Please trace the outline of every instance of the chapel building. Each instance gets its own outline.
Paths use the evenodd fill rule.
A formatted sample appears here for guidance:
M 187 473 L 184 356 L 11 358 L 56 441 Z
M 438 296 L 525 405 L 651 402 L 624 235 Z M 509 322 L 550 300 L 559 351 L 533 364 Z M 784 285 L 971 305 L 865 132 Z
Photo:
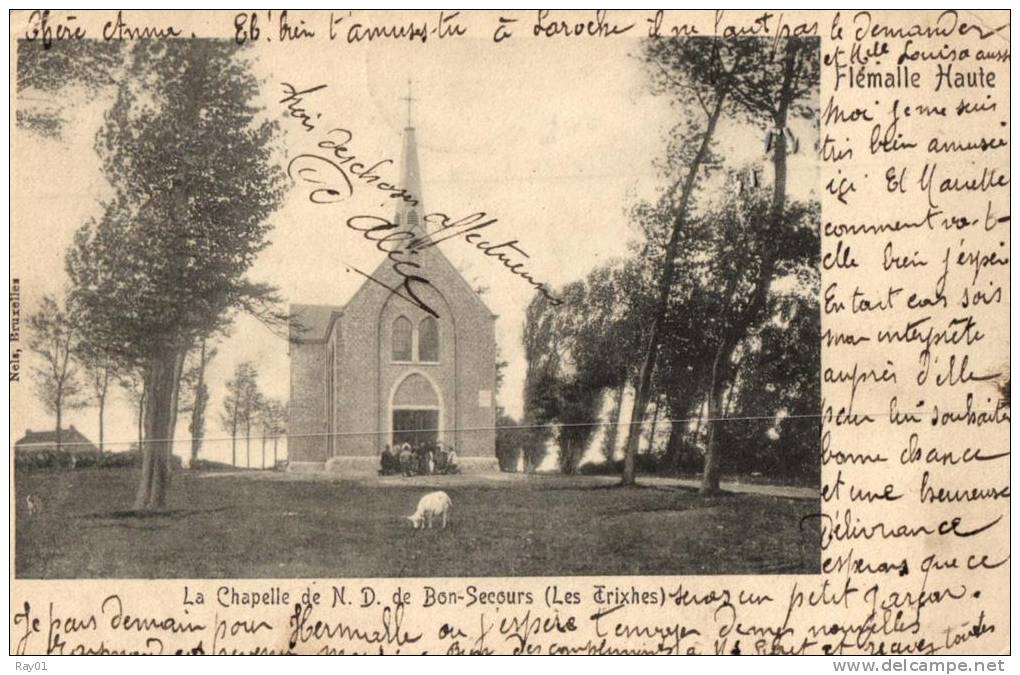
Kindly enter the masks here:
M 453 445 L 460 457 L 495 457 L 495 404 L 496 352 L 493 314 L 437 245 L 420 249 L 413 257 L 428 284 L 415 284 L 414 290 L 437 317 L 387 289 L 400 287 L 404 281 L 387 258 L 370 275 L 381 284 L 367 279 L 346 305 L 290 305 L 290 390 L 288 440 L 289 468 L 296 471 L 322 469 L 331 457 L 378 457 L 387 445 L 395 449 L 405 442 Z M 414 127 L 409 124 L 403 134 L 400 184 L 414 199 L 398 200 L 394 223 L 424 236 L 422 187 Z

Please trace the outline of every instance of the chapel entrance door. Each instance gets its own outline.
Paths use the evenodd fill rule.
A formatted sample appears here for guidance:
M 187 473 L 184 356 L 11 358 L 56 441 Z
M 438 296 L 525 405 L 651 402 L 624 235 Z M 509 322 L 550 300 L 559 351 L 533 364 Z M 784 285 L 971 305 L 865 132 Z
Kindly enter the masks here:
M 439 413 L 438 409 L 394 409 L 392 422 L 393 434 L 393 446 L 396 450 L 406 441 L 413 446 L 420 444 L 435 444 L 438 439 Z

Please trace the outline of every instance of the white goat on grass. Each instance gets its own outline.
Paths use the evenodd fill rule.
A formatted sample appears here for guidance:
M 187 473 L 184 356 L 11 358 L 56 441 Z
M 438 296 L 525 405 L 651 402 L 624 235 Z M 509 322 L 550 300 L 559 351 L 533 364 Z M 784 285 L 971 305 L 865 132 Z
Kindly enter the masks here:
M 415 513 L 407 517 L 415 529 L 431 528 L 435 519 L 441 518 L 442 527 L 446 529 L 449 513 L 452 503 L 448 495 L 440 490 L 425 495 L 420 499 Z

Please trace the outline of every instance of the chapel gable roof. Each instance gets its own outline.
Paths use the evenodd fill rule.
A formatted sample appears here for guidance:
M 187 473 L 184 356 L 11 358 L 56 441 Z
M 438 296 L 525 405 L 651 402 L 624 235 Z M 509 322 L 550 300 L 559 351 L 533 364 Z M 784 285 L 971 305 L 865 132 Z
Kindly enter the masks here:
M 300 343 L 325 341 L 328 336 L 333 319 L 343 311 L 343 306 L 331 305 L 291 304 L 289 316 L 289 341 Z
M 418 261 L 421 265 L 421 277 L 428 278 L 428 264 L 440 265 L 447 269 L 459 285 L 466 289 L 473 302 L 479 310 L 494 319 L 498 316 L 491 309 L 486 302 L 470 284 L 461 272 L 446 256 L 438 245 L 418 250 Z M 388 258 L 384 257 L 376 266 L 370 276 L 374 279 L 386 279 L 388 269 L 392 270 L 393 262 Z M 362 295 L 375 286 L 370 279 L 365 279 L 347 304 L 352 307 L 364 301 Z M 441 288 L 435 287 L 441 294 L 445 291 Z M 419 229 L 414 230 L 420 233 Z

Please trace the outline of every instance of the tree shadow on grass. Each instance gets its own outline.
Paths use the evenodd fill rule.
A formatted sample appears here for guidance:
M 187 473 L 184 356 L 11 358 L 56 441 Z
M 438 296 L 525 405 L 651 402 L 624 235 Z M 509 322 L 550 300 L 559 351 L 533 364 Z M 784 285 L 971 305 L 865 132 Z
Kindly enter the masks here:
M 191 516 L 209 514 L 227 511 L 233 508 L 228 506 L 214 508 L 202 509 L 168 509 L 151 511 L 143 510 L 122 510 L 116 511 L 87 513 L 74 516 L 75 518 L 87 520 L 125 520 L 129 519 L 146 520 L 173 519 L 187 518 Z
M 711 512 L 718 511 L 721 505 L 710 503 L 700 503 L 695 502 L 682 505 L 652 506 L 624 509 L 602 512 L 603 517 L 619 517 L 638 514 L 674 514 L 687 513 L 697 511 L 706 511 Z
M 663 490 L 663 487 L 638 483 L 633 485 L 623 485 L 618 482 L 601 482 L 603 483 L 585 484 L 580 483 L 574 484 L 567 484 L 543 486 L 536 484 L 531 488 L 538 491 L 561 491 L 598 492 L 627 491 L 626 490 L 640 491 L 651 490 Z

